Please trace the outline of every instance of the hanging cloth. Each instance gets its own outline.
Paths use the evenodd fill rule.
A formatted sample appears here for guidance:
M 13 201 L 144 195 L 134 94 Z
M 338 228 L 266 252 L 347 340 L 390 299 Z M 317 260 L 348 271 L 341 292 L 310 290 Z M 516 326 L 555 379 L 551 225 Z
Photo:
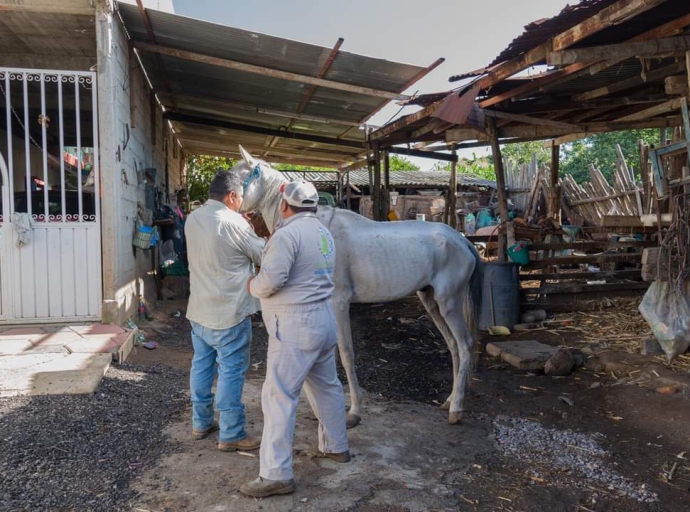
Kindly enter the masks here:
M 17 232 L 18 236 L 16 244 L 18 248 L 31 244 L 32 239 L 33 221 L 31 217 L 28 213 L 14 213 L 14 226 Z

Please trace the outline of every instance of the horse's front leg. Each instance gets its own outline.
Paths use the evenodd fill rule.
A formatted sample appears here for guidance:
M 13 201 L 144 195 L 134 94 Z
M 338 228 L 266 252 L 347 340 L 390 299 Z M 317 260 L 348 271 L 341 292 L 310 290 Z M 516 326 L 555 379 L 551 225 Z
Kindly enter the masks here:
M 348 382 L 350 393 L 350 408 L 347 417 L 347 427 L 352 428 L 358 424 L 361 420 L 360 409 L 362 396 L 355 369 L 354 352 L 351 330 L 349 312 L 350 306 L 349 301 L 340 299 L 334 296 L 333 303 L 338 329 L 338 345 L 341 362 L 345 370 Z

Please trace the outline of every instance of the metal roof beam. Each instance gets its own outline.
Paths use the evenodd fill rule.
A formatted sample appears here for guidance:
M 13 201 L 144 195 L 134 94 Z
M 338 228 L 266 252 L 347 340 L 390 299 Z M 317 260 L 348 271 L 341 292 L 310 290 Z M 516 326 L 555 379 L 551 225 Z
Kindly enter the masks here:
M 295 132 L 288 132 L 280 130 L 254 126 L 206 117 L 175 113 L 168 111 L 163 114 L 164 118 L 175 122 L 194 124 L 222 128 L 266 135 L 276 136 L 288 139 L 302 140 L 319 143 L 361 148 L 365 148 L 365 142 L 343 139 L 338 139 Z
M 457 157 L 451 154 L 428 151 L 417 150 L 397 147 L 391 147 L 384 150 L 395 154 L 417 157 L 426 158 L 444 161 L 451 162 L 457 161 Z
M 173 48 L 161 45 L 147 43 L 139 41 L 134 41 L 134 47 L 142 51 L 211 65 L 284 80 L 318 86 L 368 96 L 390 99 L 407 99 L 410 97 L 397 93 L 380 90 L 298 74 L 236 61 Z

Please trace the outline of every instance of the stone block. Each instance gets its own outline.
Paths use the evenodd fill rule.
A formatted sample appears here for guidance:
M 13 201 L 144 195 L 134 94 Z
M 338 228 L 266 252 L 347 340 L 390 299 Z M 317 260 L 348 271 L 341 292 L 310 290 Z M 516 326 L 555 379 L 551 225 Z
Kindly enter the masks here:
M 488 353 L 493 356 L 500 356 L 507 363 L 519 370 L 539 370 L 544 369 L 546 361 L 558 351 L 558 348 L 543 344 L 533 340 L 514 340 L 516 341 L 494 342 L 489 343 L 486 348 Z

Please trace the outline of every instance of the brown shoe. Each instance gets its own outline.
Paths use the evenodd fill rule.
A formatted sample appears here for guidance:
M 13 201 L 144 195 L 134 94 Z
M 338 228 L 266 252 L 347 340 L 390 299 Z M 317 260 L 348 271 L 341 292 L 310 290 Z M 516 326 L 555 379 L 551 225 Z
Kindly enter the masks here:
M 320 453 L 320 458 L 327 458 L 339 463 L 345 463 L 350 462 L 351 458 L 350 454 L 348 449 L 348 451 L 337 453 Z
M 258 476 L 258 478 L 241 486 L 239 490 L 243 494 L 257 498 L 262 498 L 274 495 L 286 494 L 290 494 L 294 492 L 296 488 L 294 479 L 282 481 L 268 480 Z
M 218 446 L 218 450 L 226 452 L 231 452 L 239 450 L 242 451 L 250 451 L 255 450 L 259 448 L 261 443 L 261 437 L 258 437 L 248 434 L 245 438 L 239 441 L 231 442 L 225 442 L 219 441 Z
M 208 429 L 204 430 L 197 430 L 193 428 L 192 433 L 192 438 L 195 440 L 200 440 L 204 439 L 214 432 L 219 430 L 219 423 L 215 420 Z

